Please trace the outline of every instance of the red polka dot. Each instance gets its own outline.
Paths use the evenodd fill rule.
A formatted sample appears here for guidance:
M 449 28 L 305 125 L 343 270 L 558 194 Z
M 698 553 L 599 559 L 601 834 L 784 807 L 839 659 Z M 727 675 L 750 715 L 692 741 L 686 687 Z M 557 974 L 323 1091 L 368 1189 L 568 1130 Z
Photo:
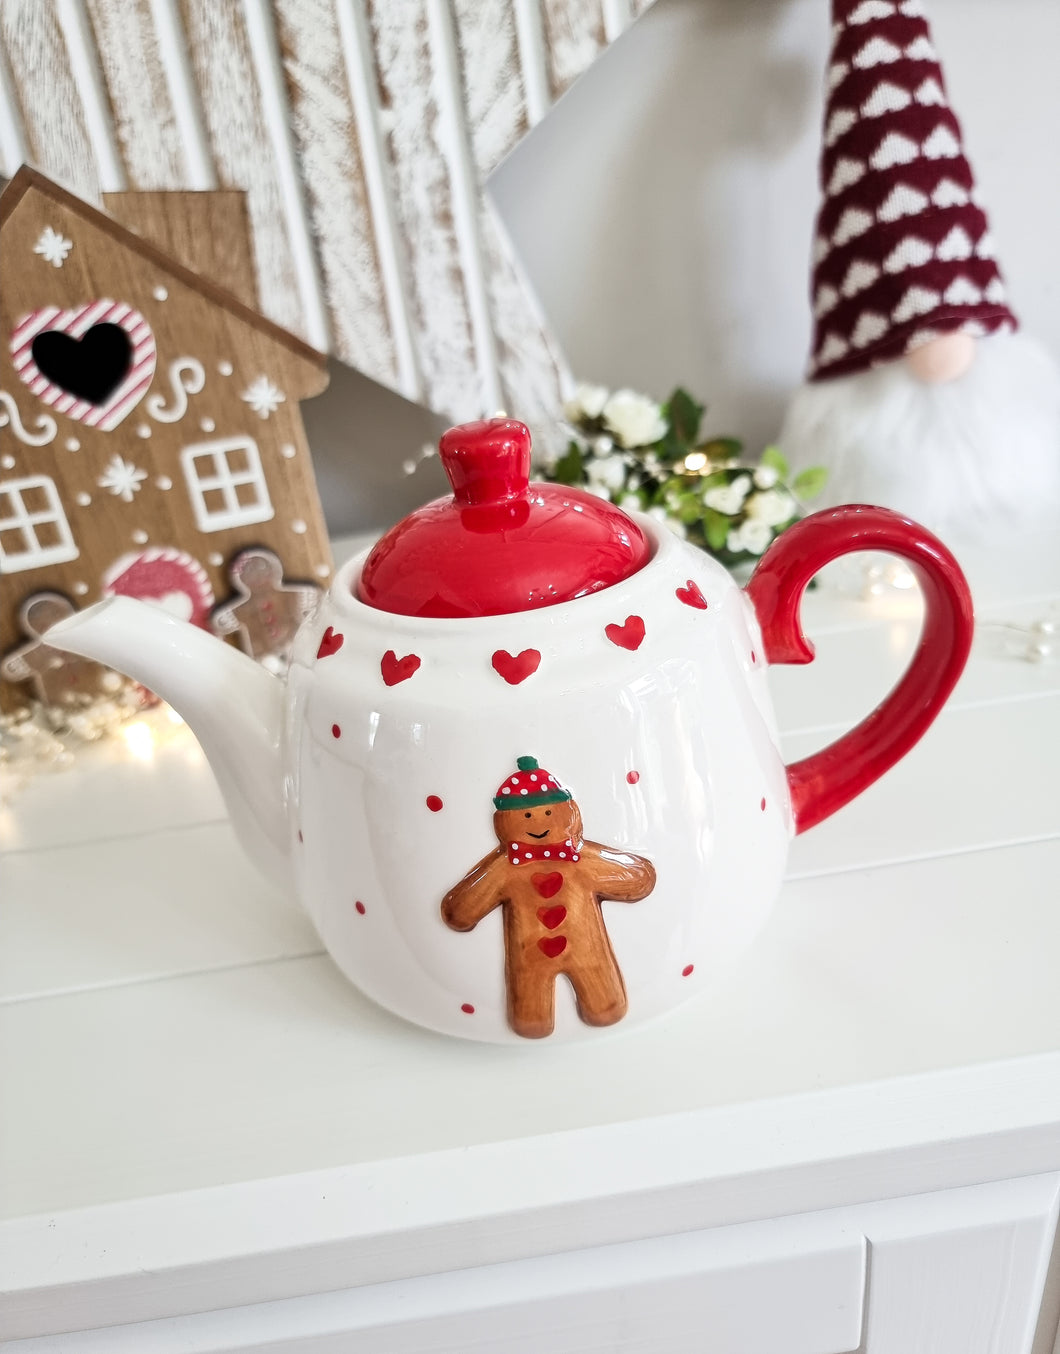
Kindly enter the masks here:
M 358 900 L 355 903 L 355 909 L 360 915 L 364 915 L 366 911 L 365 906 L 362 901 Z
M 331 728 L 332 736 L 337 739 L 341 736 L 341 727 L 337 724 L 333 724 Z
M 431 812 L 439 812 L 443 807 L 443 801 L 439 796 L 431 794 L 426 799 L 426 805 Z
M 750 656 L 752 664 L 756 664 L 757 661 L 756 652 L 752 650 Z
M 691 975 L 694 970 L 694 964 L 689 964 L 683 968 L 682 972 L 682 976 L 686 977 Z
M 626 778 L 627 782 L 631 785 L 634 785 L 638 783 L 640 778 L 640 774 L 637 770 L 632 770 L 627 773 Z
M 469 1003 L 463 1003 L 460 1008 L 463 1013 L 468 1014 L 475 1014 L 475 1007 Z
M 767 806 L 767 802 L 765 797 L 763 797 L 760 802 L 760 808 L 763 812 Z

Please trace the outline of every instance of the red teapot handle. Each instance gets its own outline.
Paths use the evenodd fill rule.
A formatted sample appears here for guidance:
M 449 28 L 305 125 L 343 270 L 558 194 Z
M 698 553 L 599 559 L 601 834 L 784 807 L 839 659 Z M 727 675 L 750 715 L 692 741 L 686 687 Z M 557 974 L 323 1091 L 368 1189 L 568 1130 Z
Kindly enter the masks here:
M 786 768 L 796 832 L 801 833 L 825 819 L 862 792 L 908 752 L 929 728 L 958 680 L 968 658 L 974 629 L 972 600 L 965 577 L 953 556 L 931 532 L 889 510 L 861 505 L 850 505 L 813 514 L 785 530 L 764 555 L 746 589 L 761 627 L 766 658 L 771 663 L 810 663 L 815 650 L 802 631 L 799 616 L 801 597 L 811 578 L 826 564 L 844 554 L 860 551 L 884 551 L 900 556 L 910 564 L 924 597 L 925 612 L 920 642 L 909 666 L 896 687 L 860 724 L 828 746 Z

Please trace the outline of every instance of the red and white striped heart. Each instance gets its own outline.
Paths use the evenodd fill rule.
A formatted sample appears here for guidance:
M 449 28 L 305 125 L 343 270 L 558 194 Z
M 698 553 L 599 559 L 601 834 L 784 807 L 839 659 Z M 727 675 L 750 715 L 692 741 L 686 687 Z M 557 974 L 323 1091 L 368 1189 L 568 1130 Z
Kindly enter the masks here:
M 17 375 L 44 403 L 90 427 L 108 431 L 116 427 L 142 398 L 153 380 L 156 362 L 156 346 L 150 326 L 140 313 L 124 303 L 101 298 L 66 312 L 50 305 L 22 317 L 13 332 L 10 345 Z

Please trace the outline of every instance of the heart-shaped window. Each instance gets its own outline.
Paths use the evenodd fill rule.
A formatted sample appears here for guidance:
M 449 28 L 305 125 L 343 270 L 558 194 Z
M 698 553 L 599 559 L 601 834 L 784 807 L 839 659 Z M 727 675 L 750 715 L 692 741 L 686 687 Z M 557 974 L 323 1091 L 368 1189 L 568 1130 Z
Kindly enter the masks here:
M 103 405 L 122 383 L 132 365 L 133 347 L 129 335 L 119 324 L 104 322 L 92 326 L 78 339 L 57 330 L 47 330 L 33 338 L 31 350 L 33 359 L 42 375 L 61 389 L 97 407 Z

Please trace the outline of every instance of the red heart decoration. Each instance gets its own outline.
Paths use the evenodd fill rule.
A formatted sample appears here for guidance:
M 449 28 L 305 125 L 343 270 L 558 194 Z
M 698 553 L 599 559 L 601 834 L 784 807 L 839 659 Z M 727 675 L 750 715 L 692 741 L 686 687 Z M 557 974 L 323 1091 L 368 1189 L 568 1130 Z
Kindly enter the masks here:
M 542 897 L 548 899 L 556 895 L 563 886 L 564 879 L 562 873 L 557 871 L 546 873 L 536 873 L 531 876 L 531 882 Z
M 546 908 L 538 908 L 537 917 L 548 930 L 554 930 L 563 923 L 567 915 L 567 909 L 562 904 Z
M 635 614 L 626 618 L 624 625 L 610 624 L 605 627 L 605 633 L 608 639 L 616 645 L 631 651 L 638 649 L 645 636 L 645 627 L 643 619 Z
M 537 943 L 540 950 L 549 958 L 556 958 L 564 951 L 567 945 L 567 938 L 563 936 L 549 936 L 540 938 Z
M 388 650 L 382 657 L 380 665 L 382 677 L 386 685 L 392 686 L 409 678 L 421 667 L 421 659 L 413 653 L 398 659 L 393 650 Z
M 492 655 L 492 666 L 508 684 L 517 685 L 537 671 L 541 661 L 541 653 L 535 649 L 527 649 L 514 656 L 506 651 L 498 650 Z
M 687 606 L 703 610 L 707 609 L 708 604 L 699 587 L 693 580 L 689 579 L 686 587 L 676 589 L 675 594 L 678 600 Z
M 321 639 L 317 653 L 317 660 L 334 654 L 341 648 L 344 642 L 344 636 L 340 633 L 336 634 L 332 626 L 328 626 Z

